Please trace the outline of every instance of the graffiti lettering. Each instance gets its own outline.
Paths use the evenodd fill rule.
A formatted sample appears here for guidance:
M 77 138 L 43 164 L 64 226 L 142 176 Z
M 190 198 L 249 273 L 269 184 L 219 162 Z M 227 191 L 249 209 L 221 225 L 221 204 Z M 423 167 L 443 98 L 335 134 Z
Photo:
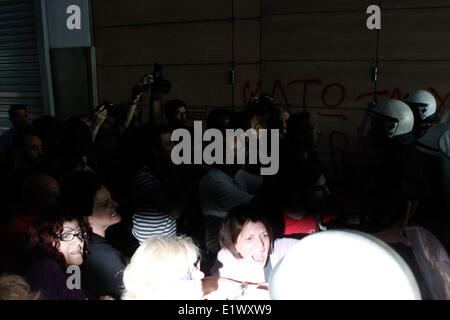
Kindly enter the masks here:
M 319 84 L 323 82 L 319 79 L 305 79 L 303 80 L 294 80 L 287 83 L 287 87 L 288 87 L 294 84 L 303 84 L 302 98 L 301 105 L 303 107 L 303 111 L 306 111 L 306 103 L 307 91 L 308 85 L 313 84 Z
M 314 85 L 321 85 L 320 98 L 321 104 L 327 109 L 315 113 L 320 117 L 335 119 L 341 121 L 345 121 L 349 119 L 348 114 L 330 113 L 325 110 L 335 110 L 350 101 L 355 102 L 362 102 L 365 98 L 368 103 L 373 101 L 374 95 L 378 100 L 382 98 L 400 99 L 404 96 L 399 88 L 387 89 L 362 93 L 353 98 L 348 96 L 346 87 L 341 83 L 336 82 L 326 83 L 321 79 L 317 78 L 310 78 L 306 79 L 296 79 L 288 81 L 284 85 L 281 80 L 274 80 L 272 88 L 272 95 L 275 100 L 280 100 L 287 106 L 291 106 L 292 101 L 289 101 L 288 89 L 293 86 L 298 85 L 300 92 L 300 99 L 297 104 L 304 111 L 308 111 L 308 102 L 311 97 L 308 93 L 310 88 Z M 329 150 L 331 165 L 336 169 L 339 155 L 349 146 L 349 138 L 344 132 L 338 131 L 332 131 L 328 136 Z M 257 96 L 260 92 L 263 84 L 259 80 L 254 88 L 249 80 L 244 84 L 243 91 L 243 105 L 246 105 L 251 98 Z M 427 88 L 435 97 L 437 104 L 437 112 L 446 107 L 446 103 L 450 96 L 450 91 L 445 94 L 441 94 L 431 86 Z
M 324 114 L 320 112 L 319 112 L 316 114 L 322 117 L 334 117 L 341 118 L 342 120 L 346 120 L 349 118 L 345 115 L 341 114 Z
M 287 96 L 280 80 L 276 80 L 274 83 L 272 93 L 272 97 L 275 97 L 276 95 L 276 89 L 279 88 L 283 97 L 285 105 L 289 107 L 289 104 Z
M 437 100 L 436 102 L 438 103 L 437 110 L 438 111 L 439 111 L 444 108 L 445 108 L 445 104 L 447 99 L 448 99 L 450 93 L 447 93 L 443 99 L 440 96 L 437 92 L 436 90 L 431 87 L 428 87 L 428 90 L 434 95 Z
M 398 88 L 394 88 L 396 89 L 393 89 L 391 95 L 390 94 L 390 99 L 401 99 L 403 96 Z
M 363 98 L 368 97 L 372 97 L 374 96 L 374 92 L 369 92 L 360 95 L 355 98 L 355 101 L 358 101 L 362 99 Z M 389 93 L 389 91 L 387 90 L 383 90 L 381 91 L 376 91 L 376 93 L 375 94 L 378 99 L 378 96 L 384 95 L 388 95 Z
M 338 83 L 333 83 L 326 85 L 323 89 L 321 95 L 321 99 L 323 104 L 330 108 L 334 108 L 337 107 L 345 100 L 346 96 L 346 91 L 344 86 Z M 332 87 L 338 87 L 341 92 L 341 98 L 334 104 L 330 104 L 326 102 L 325 98 L 327 94 L 329 88 L 331 88 Z
M 251 98 L 256 97 L 259 93 L 261 88 L 262 82 L 260 81 L 257 82 L 256 89 L 252 91 L 251 89 L 251 85 L 249 81 L 247 81 L 246 83 L 245 81 L 243 92 L 243 105 L 245 105 L 249 102 Z M 248 93 L 250 93 L 250 96 L 248 96 Z

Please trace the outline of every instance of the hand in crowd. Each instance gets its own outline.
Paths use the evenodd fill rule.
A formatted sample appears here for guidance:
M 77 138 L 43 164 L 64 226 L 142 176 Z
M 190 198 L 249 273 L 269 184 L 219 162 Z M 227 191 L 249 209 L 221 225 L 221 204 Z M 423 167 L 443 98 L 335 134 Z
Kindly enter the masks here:
M 137 116 L 136 114 L 136 110 L 137 104 L 143 95 L 142 91 L 141 93 L 138 94 L 133 98 L 130 100 L 129 110 L 128 108 L 127 116 L 123 125 L 121 132 L 122 133 L 124 128 L 125 129 L 128 128 L 133 118 L 133 116 Z
M 143 76 L 142 76 L 138 84 L 143 85 L 152 84 L 154 80 L 152 74 L 147 74 Z
M 143 95 L 143 93 L 139 93 L 139 94 L 135 96 L 135 97 L 131 99 L 130 103 L 130 107 L 136 107 L 136 106 L 138 102 L 141 98 Z
M 95 112 L 95 116 L 94 125 L 91 129 L 92 139 L 92 141 L 95 141 L 97 134 L 100 128 L 104 122 L 108 117 L 107 111 L 105 107 L 106 106 L 101 106 L 97 112 Z
M 253 285 L 249 286 L 246 293 L 243 295 L 239 296 L 236 300 L 271 300 L 271 298 L 268 289 L 268 284 L 264 283 L 265 284 Z
M 94 125 L 96 127 L 101 127 L 101 126 L 107 118 L 108 116 L 105 106 L 101 106 L 97 112 L 95 112 L 95 116 Z
M 255 284 L 247 284 L 245 290 L 241 289 L 242 282 L 236 281 L 230 279 L 214 277 L 206 277 L 202 279 L 204 297 L 203 298 L 207 300 L 270 300 L 270 296 L 267 283 Z

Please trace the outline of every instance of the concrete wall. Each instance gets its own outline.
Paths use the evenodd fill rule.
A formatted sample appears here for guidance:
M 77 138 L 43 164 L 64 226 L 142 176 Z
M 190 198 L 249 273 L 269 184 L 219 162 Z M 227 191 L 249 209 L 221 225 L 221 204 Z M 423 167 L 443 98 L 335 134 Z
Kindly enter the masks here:
M 51 49 L 53 89 L 54 88 L 55 115 L 58 121 L 62 122 L 74 115 L 85 114 L 90 114 L 94 108 L 91 89 L 91 79 L 89 67 L 89 48 L 61 48 L 59 49 Z
M 128 99 L 131 88 L 141 75 L 152 71 L 154 61 L 164 65 L 163 75 L 173 83 L 172 92 L 164 99 L 181 98 L 192 108 L 228 107 L 239 110 L 251 96 L 265 92 L 273 95 L 278 103 L 288 105 L 296 111 L 305 110 L 311 112 L 314 123 L 323 131 L 319 151 L 325 163 L 332 164 L 338 158 L 342 148 L 355 146 L 357 133 L 368 104 L 373 100 L 374 84 L 370 77 L 377 53 L 377 32 L 366 28 L 366 8 L 379 1 L 349 0 L 338 1 L 288 0 L 192 0 L 188 1 L 170 0 L 94 0 L 93 5 L 94 39 L 97 52 L 97 64 L 99 100 L 107 99 L 118 102 Z M 450 1 L 399 0 L 395 1 L 381 1 L 382 13 L 379 40 L 379 69 L 377 89 L 379 98 L 400 97 L 411 90 L 426 88 L 435 94 L 441 113 L 448 102 L 450 88 L 448 77 L 450 73 L 450 40 L 448 36 L 450 11 Z M 229 74 L 234 64 L 237 83 L 232 87 Z

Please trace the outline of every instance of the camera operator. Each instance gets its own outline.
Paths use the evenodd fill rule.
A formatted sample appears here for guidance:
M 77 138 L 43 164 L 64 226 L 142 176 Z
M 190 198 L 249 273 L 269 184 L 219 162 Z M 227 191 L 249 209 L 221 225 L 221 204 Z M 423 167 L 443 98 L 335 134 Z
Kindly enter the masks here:
M 163 123 L 161 108 L 162 102 L 161 102 L 163 94 L 169 94 L 171 87 L 171 82 L 166 80 L 162 75 L 162 66 L 155 62 L 153 73 L 144 75 L 136 85 L 133 87 L 132 98 L 139 105 L 138 116 L 137 114 L 138 120 L 142 124 L 142 108 L 143 95 L 148 92 L 150 92 L 150 109 L 149 121 L 145 123 L 150 126 L 159 125 Z
M 123 103 L 117 105 L 106 100 L 95 109 L 94 119 L 90 127 L 92 138 L 95 148 L 98 167 L 96 172 L 106 179 L 108 183 L 120 185 L 118 170 L 120 166 L 123 142 L 130 133 L 136 122 L 136 111 L 137 103 L 143 94 L 139 94 L 131 99 Z
M 143 93 L 141 93 L 128 101 L 119 105 L 116 105 L 108 101 L 106 101 L 96 108 L 94 123 L 91 130 L 93 137 L 94 142 L 99 132 L 103 133 L 107 132 L 116 134 L 120 136 L 133 124 L 133 120 L 136 120 L 136 110 L 137 104 Z

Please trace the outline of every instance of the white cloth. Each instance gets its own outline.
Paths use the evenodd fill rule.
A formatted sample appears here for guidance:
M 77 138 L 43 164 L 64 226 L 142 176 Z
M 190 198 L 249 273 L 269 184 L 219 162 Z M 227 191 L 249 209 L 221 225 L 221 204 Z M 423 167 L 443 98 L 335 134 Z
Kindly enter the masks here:
M 199 186 L 199 193 L 202 211 L 205 216 L 212 216 L 222 218 L 226 217 L 230 209 L 240 204 L 251 202 L 254 196 L 240 189 L 240 188 L 234 179 L 218 169 L 211 169 L 201 180 Z
M 212 276 L 226 278 L 238 281 L 243 281 L 257 283 L 261 283 L 266 282 L 263 268 L 255 264 L 250 264 L 242 259 L 236 259 L 228 249 L 223 248 L 218 253 L 217 260 L 211 271 Z M 273 270 L 278 263 L 299 240 L 290 238 L 275 239 L 273 251 L 270 256 L 268 263 L 270 262 Z

